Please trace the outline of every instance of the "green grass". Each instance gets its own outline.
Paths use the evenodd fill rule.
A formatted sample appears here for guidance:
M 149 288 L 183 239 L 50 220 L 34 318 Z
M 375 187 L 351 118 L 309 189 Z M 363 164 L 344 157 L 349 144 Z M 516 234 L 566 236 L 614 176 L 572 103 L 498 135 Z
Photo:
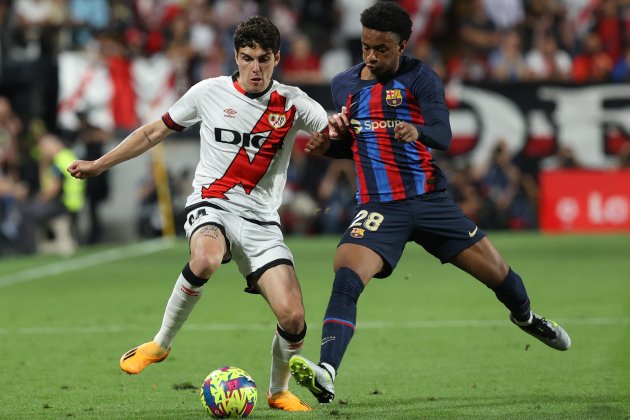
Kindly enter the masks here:
M 259 399 L 252 418 L 406 419 L 411 418 L 501 418 L 630 419 L 630 235 L 557 236 L 494 233 L 490 236 L 511 265 L 524 279 L 536 311 L 563 324 L 574 341 L 568 353 L 551 350 L 508 323 L 506 311 L 485 287 L 450 265 L 445 266 L 411 243 L 392 277 L 373 281 L 360 298 L 357 329 L 336 381 L 337 400 L 310 413 L 284 413 L 268 409 L 264 396 L 269 378 L 270 345 L 275 321 L 263 298 L 242 293 L 244 283 L 233 263 L 223 267 L 207 286 L 201 301 L 178 336 L 169 359 L 134 377 L 119 372 L 118 359 L 125 350 L 152 338 L 161 323 L 162 312 L 175 279 L 188 257 L 185 240 L 146 255 L 126 247 L 83 249 L 77 257 L 68 260 L 51 257 L 0 260 L 0 419 L 78 418 L 87 419 L 183 419 L 206 418 L 196 390 L 209 371 L 226 364 L 245 368 L 258 383 Z M 295 255 L 304 294 L 309 330 L 303 354 L 317 359 L 322 320 L 330 290 L 336 238 L 294 239 L 288 241 Z M 291 389 L 311 404 L 315 399 L 292 381 Z

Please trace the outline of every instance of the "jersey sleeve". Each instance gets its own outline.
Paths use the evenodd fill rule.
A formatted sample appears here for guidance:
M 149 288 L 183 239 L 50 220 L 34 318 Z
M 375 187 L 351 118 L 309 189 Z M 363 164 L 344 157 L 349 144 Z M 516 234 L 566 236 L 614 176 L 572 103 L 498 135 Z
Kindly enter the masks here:
M 441 80 L 437 74 L 428 66 L 422 66 L 418 76 L 411 87 L 412 92 L 418 101 L 424 117 L 425 123 L 415 127 L 418 129 L 420 141 L 426 146 L 440 150 L 447 150 L 450 144 L 452 137 L 450 125 L 448 108 L 446 104 L 443 85 Z
M 316 101 L 303 93 L 296 97 L 295 102 L 300 122 L 299 127 L 305 131 L 310 132 L 320 132 L 326 128 L 328 123 L 328 119 L 327 114 L 323 107 Z
M 334 77 L 331 82 L 331 92 L 333 105 L 336 111 L 340 112 L 342 107 L 346 104 L 347 97 L 347 93 L 344 92 L 342 88 L 343 84 L 341 80 L 344 77 L 340 74 Z M 346 95 L 344 98 L 344 94 Z
M 422 110 L 431 109 L 448 110 L 445 99 L 443 83 L 438 75 L 427 65 L 423 65 L 419 71 L 419 73 L 411 87 L 412 92 L 417 99 L 420 105 Z
M 176 103 L 172 105 L 166 113 L 162 116 L 162 120 L 168 128 L 177 131 L 181 131 L 190 126 L 191 126 L 200 121 L 198 110 L 198 100 L 206 87 L 205 81 L 202 81 L 190 88 Z

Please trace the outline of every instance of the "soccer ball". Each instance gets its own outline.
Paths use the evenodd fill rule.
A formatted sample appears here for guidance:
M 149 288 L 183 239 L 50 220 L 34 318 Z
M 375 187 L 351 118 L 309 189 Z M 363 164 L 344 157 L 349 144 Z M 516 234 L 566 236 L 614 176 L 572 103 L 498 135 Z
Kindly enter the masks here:
M 202 404 L 213 418 L 221 419 L 224 418 L 243 418 L 248 416 L 254 409 L 257 399 L 257 390 L 255 382 L 249 374 L 240 368 L 226 366 L 211 372 L 205 379 L 200 390 L 200 396 Z

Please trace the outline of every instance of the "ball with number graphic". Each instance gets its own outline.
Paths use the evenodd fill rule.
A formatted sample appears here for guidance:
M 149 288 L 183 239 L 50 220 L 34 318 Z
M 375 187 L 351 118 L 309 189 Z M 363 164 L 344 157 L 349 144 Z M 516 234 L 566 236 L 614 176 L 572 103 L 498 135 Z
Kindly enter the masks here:
M 212 372 L 207 376 L 202 385 L 200 391 L 201 402 L 211 416 L 218 419 L 227 418 L 243 418 L 248 416 L 253 410 L 256 404 L 257 398 L 257 390 L 255 382 L 249 374 L 240 368 L 232 367 L 223 367 Z

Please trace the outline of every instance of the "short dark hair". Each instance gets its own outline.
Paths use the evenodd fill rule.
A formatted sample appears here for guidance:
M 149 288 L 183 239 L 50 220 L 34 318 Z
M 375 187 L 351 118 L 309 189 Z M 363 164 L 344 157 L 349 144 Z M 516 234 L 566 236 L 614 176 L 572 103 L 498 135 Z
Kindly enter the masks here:
M 274 54 L 278 52 L 280 47 L 280 34 L 278 29 L 268 18 L 260 16 L 252 16 L 238 25 L 233 37 L 234 47 L 236 51 L 244 47 L 255 48 L 256 44 L 266 51 L 271 50 Z
M 398 35 L 400 39 L 406 41 L 410 38 L 412 30 L 412 22 L 409 13 L 397 3 L 393 1 L 380 1 L 372 6 L 364 10 L 361 14 L 360 20 L 363 27 L 384 32 L 392 32 Z

